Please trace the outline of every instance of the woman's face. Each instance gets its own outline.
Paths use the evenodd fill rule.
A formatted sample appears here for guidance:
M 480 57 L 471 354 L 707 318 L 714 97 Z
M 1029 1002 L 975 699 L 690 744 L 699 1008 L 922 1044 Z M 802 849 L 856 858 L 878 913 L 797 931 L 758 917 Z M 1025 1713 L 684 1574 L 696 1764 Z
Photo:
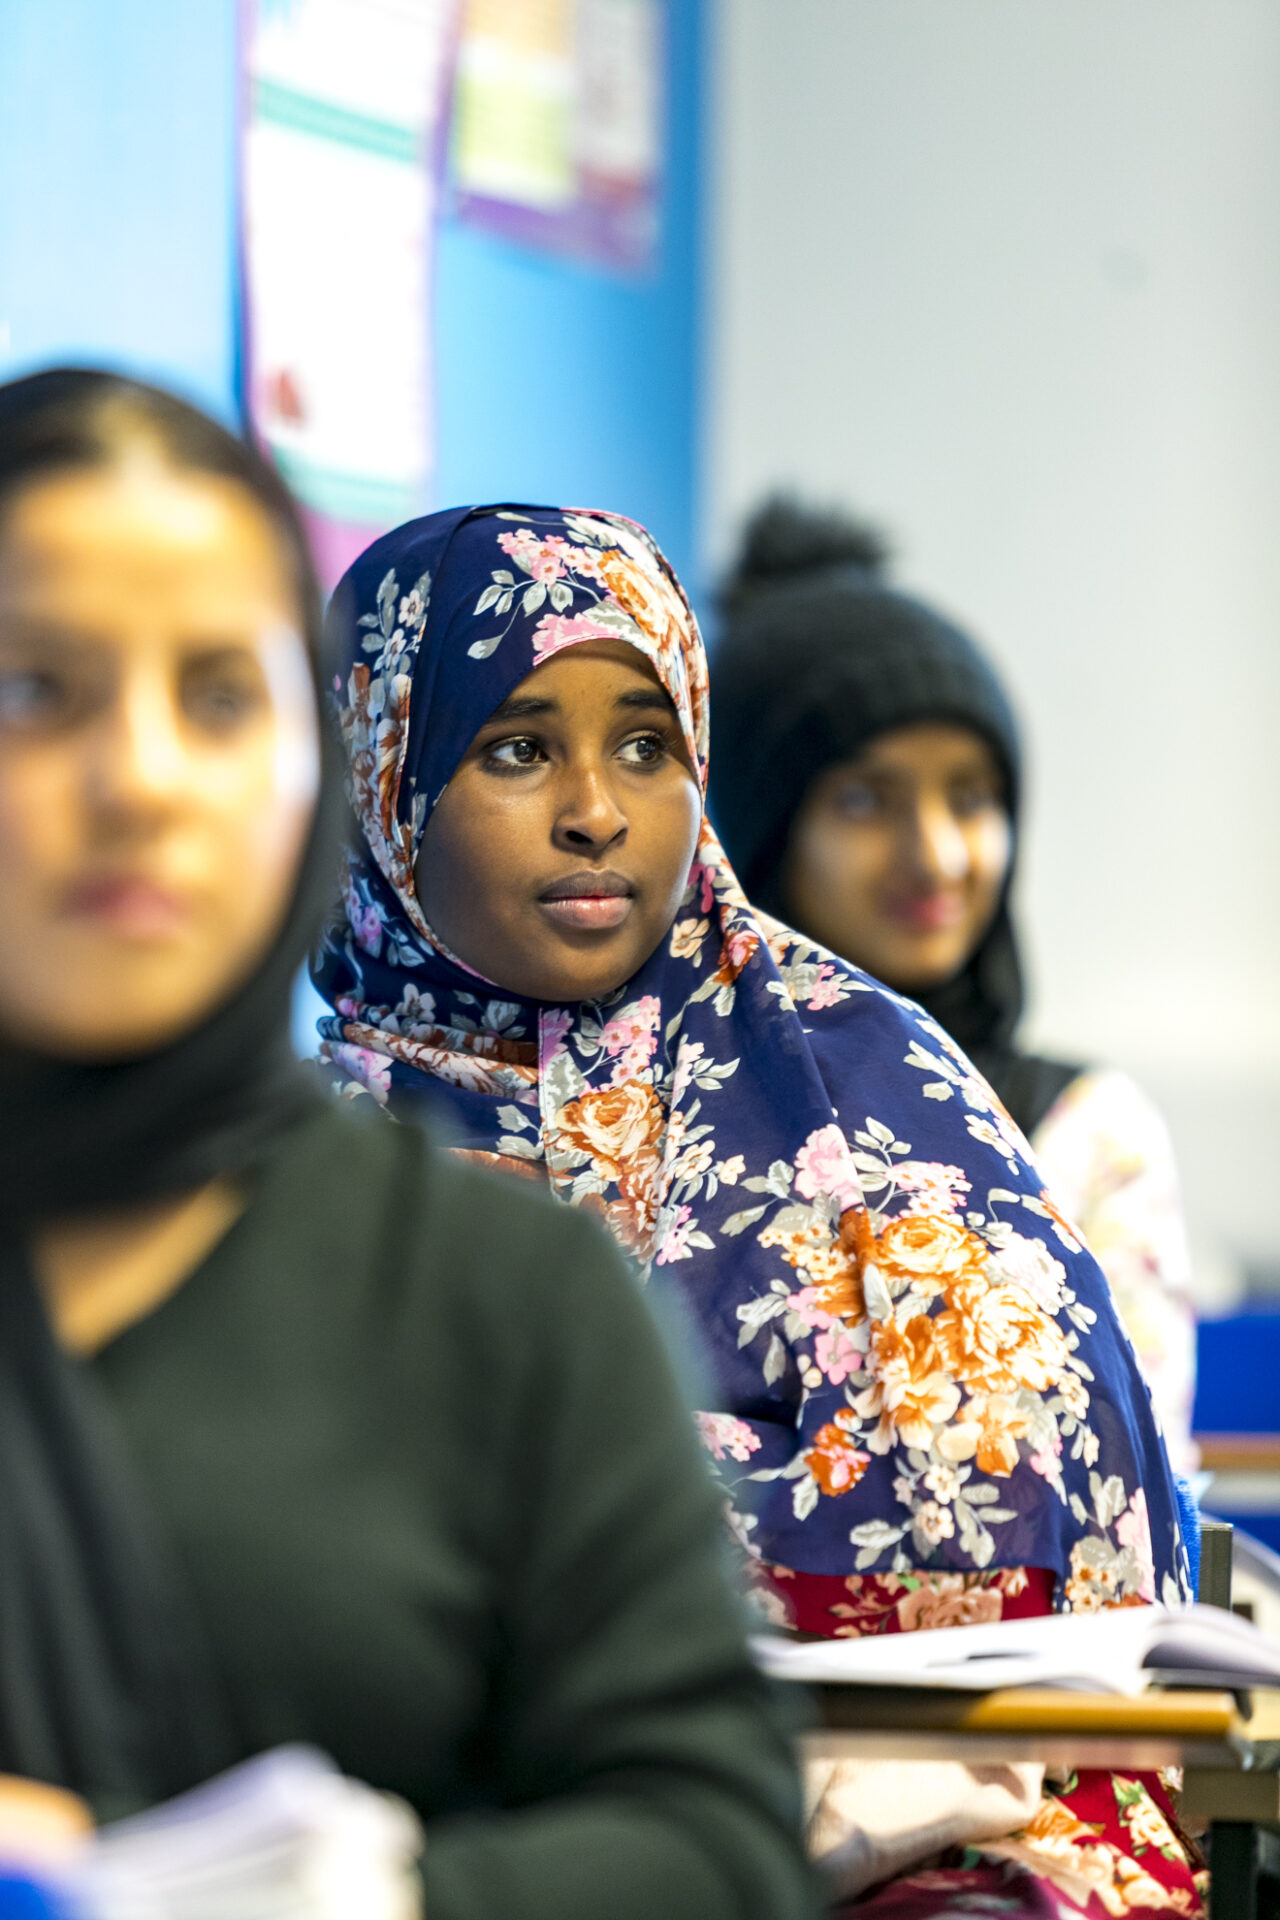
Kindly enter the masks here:
M 428 821 L 416 868 L 417 892 L 429 924 L 459 959 L 505 990 L 554 1003 L 596 999 L 627 982 L 656 948 L 674 921 L 696 849 L 702 804 L 671 702 L 643 656 L 623 642 L 600 642 L 568 648 L 529 674 L 479 731 Z
M 989 746 L 975 733 L 953 724 L 918 724 L 884 733 L 854 758 L 827 769 L 809 789 L 792 829 L 784 877 L 787 905 L 798 928 L 901 991 L 922 992 L 942 984 L 960 971 L 992 922 L 1008 871 L 1013 840 L 999 768 Z
M 249 975 L 280 929 L 319 790 L 319 745 L 315 703 L 296 595 L 280 537 L 249 492 L 231 479 L 173 469 L 141 446 L 106 468 L 73 469 L 28 483 L 0 510 L 0 1032 L 23 1046 L 71 1059 L 106 1060 L 135 1056 L 168 1042 L 212 1012 Z

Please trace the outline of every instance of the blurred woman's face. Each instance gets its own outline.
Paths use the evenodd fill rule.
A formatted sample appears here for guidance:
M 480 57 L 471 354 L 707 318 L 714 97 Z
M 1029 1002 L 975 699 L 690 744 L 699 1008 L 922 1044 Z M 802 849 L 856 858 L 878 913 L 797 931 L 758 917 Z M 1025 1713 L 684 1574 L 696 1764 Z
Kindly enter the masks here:
M 82 1061 L 128 1058 L 165 1044 L 215 1010 L 248 977 L 280 930 L 319 792 L 319 727 L 299 609 L 280 535 L 249 492 L 232 479 L 175 469 L 141 446 L 106 468 L 66 470 L 28 483 L 0 508 L 0 1033 L 26 1048 Z
M 797 928 L 899 990 L 915 994 L 941 985 L 960 971 L 992 923 L 1008 871 L 1013 841 L 999 767 L 988 745 L 975 733 L 953 724 L 919 724 L 887 732 L 870 743 L 858 756 L 828 769 L 810 787 L 792 829 L 784 876 L 786 903 Z
M 668 933 L 688 882 L 701 820 L 701 799 L 671 702 L 645 658 L 626 643 L 607 641 L 571 646 L 529 674 L 483 726 L 430 816 L 416 867 L 417 893 L 429 923 L 456 956 L 500 988 L 554 1003 L 597 999 L 630 979 Z

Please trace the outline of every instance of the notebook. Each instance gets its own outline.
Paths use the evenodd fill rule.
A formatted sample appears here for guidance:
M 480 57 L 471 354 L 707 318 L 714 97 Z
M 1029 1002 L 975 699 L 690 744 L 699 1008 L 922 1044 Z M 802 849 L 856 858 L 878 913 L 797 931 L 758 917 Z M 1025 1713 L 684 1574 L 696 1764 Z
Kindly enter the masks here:
M 1177 1609 L 1156 1605 L 1121 1608 L 1086 1614 L 1059 1614 L 871 1637 L 802 1642 L 773 1635 L 754 1636 L 752 1646 L 758 1662 L 774 1678 L 809 1683 L 988 1690 L 996 1687 L 1031 1686 L 1138 1695 L 1157 1677 L 1224 1687 L 1280 1686 L 1280 1640 L 1223 1609 L 1197 1604 Z

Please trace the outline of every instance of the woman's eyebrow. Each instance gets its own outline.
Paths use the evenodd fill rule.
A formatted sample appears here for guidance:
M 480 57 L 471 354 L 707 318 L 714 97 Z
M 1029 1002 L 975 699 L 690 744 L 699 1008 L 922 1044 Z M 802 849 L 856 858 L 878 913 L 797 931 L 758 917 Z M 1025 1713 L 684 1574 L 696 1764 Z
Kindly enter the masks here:
M 62 652 L 100 652 L 104 645 L 109 645 L 109 637 L 82 624 L 69 624 L 61 618 L 15 613 L 10 615 L 0 614 L 0 641 L 10 646 L 37 647 L 43 650 L 56 649 Z
M 551 699 L 534 696 L 512 696 L 494 709 L 485 725 L 489 725 L 508 720 L 546 714 L 558 710 L 558 703 Z
M 620 695 L 615 704 L 620 707 L 650 710 L 657 709 L 669 715 L 675 711 L 673 702 L 662 688 L 656 686 L 632 689 Z

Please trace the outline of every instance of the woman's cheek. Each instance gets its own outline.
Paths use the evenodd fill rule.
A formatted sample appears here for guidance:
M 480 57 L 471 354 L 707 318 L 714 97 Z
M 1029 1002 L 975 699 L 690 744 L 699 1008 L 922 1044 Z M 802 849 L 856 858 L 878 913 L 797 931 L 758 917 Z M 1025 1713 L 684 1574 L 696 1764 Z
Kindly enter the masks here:
M 1008 872 L 1012 851 L 1012 833 L 1009 819 L 1002 813 L 989 815 L 981 826 L 972 843 L 972 870 L 979 876 L 988 892 L 995 894 L 999 892 Z
M 892 836 L 865 824 L 852 824 L 846 821 L 833 825 L 826 836 L 822 854 L 822 885 L 831 895 L 847 903 L 861 913 L 873 913 L 878 892 L 893 885 L 898 867 L 898 849 Z
M 86 822 L 75 770 L 66 756 L 55 751 L 7 754 L 0 748 L 0 914 L 7 914 L 4 893 L 20 887 L 26 897 L 59 890 L 84 860 L 87 850 Z
M 229 840 L 260 848 L 256 864 L 277 859 L 280 848 L 296 846 L 314 811 L 319 791 L 319 743 L 296 725 L 267 726 L 232 749 L 213 749 L 191 762 L 194 793 L 206 796 Z

